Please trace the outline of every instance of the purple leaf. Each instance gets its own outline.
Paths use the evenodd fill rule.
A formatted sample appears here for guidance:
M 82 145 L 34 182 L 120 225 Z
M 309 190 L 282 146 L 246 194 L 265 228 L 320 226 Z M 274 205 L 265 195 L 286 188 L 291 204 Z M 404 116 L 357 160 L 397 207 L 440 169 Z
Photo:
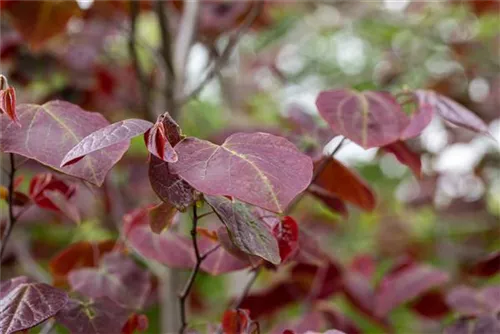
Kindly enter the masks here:
M 219 246 L 216 250 L 210 253 L 205 259 L 202 263 L 201 268 L 203 271 L 212 275 L 218 275 L 235 271 L 247 268 L 250 264 L 249 262 L 243 259 L 240 259 L 231 254 L 224 248 Z M 211 250 L 219 245 L 219 243 L 214 241 L 207 238 L 202 238 L 198 237 L 199 246 L 200 250 L 203 254 Z
M 71 203 L 66 196 L 66 195 L 59 191 L 55 190 L 46 190 L 43 192 L 43 196 L 50 200 L 53 205 L 57 207 L 57 209 L 74 222 L 79 224 L 81 220 L 79 214 L 78 209 L 75 204 Z
M 139 119 L 130 119 L 111 124 L 89 134 L 84 138 L 65 155 L 60 165 L 62 167 L 75 163 L 85 156 L 89 154 L 103 149 L 116 144 L 125 142 L 129 143 L 129 140 L 134 137 L 144 133 L 154 125 L 151 122 Z
M 150 153 L 154 155 L 160 159 L 169 162 L 176 162 L 178 159 L 177 153 L 174 150 L 172 145 L 176 145 L 179 140 L 174 141 L 174 144 L 170 143 L 167 136 L 169 129 L 168 123 L 168 119 L 164 121 L 166 115 L 170 117 L 167 112 L 166 114 L 160 115 L 157 120 L 153 127 L 149 129 L 144 133 L 144 137 L 145 143 Z M 180 136 L 180 128 L 175 132 L 177 132 Z M 172 119 L 173 124 L 178 125 Z
M 479 117 L 465 107 L 449 98 L 433 91 L 425 90 L 416 90 L 415 94 L 418 100 L 420 108 L 431 108 L 444 120 L 456 126 L 464 128 L 476 132 L 489 134 L 488 127 Z
M 88 112 L 73 104 L 61 101 L 51 101 L 43 105 L 25 104 L 17 106 L 17 112 L 22 128 L 18 128 L 13 122 L 0 122 L 0 151 L 16 153 L 35 160 L 54 169 L 69 175 L 84 179 L 98 186 L 102 184 L 107 173 L 122 156 L 128 148 L 128 143 L 122 142 L 111 146 L 105 151 L 98 151 L 91 154 L 78 163 L 71 166 L 60 167 L 63 158 L 70 149 L 91 133 L 108 125 L 108 121 L 101 115 L 97 113 Z
M 73 299 L 70 299 L 66 305 L 56 316 L 56 320 L 66 327 L 73 334 L 116 334 L 121 333 L 122 328 L 126 322 L 128 317 L 128 311 L 107 297 L 95 299 L 89 302 L 85 302 Z
M 447 304 L 457 312 L 464 316 L 478 316 L 485 314 L 494 313 L 500 311 L 500 286 L 496 286 L 486 287 L 480 290 L 478 290 L 465 286 L 458 286 L 451 290 L 446 299 Z
M 149 166 L 149 177 L 152 188 L 160 199 L 165 202 L 170 203 L 176 207 L 179 211 L 183 211 L 195 201 L 195 190 L 185 181 L 181 179 L 178 175 L 171 173 L 171 165 L 153 155 L 151 158 Z
M 178 210 L 170 203 L 168 202 L 164 202 L 154 207 L 149 210 L 149 217 L 150 227 L 153 232 L 158 234 L 162 232 L 164 229 L 168 229 L 172 223 L 175 216 Z
M 227 228 L 232 241 L 241 250 L 248 254 L 259 256 L 269 261 L 274 264 L 280 264 L 280 259 L 279 250 L 277 241 L 268 227 L 265 222 L 251 211 L 251 207 L 243 203 L 228 199 L 222 196 L 205 196 L 206 201 L 213 209 Z
M 416 137 L 421 134 L 421 133 L 429 124 L 431 122 L 434 115 L 433 109 L 429 106 L 423 106 L 419 107 L 416 113 L 414 113 L 410 119 L 410 124 L 405 128 L 400 137 L 400 140 L 405 140 Z
M 175 148 L 179 156 L 178 162 L 171 165 L 172 170 L 197 190 L 210 195 L 223 195 L 232 196 L 242 201 L 259 206 L 273 212 L 282 212 L 295 196 L 307 188 L 311 180 L 313 167 L 311 159 L 298 151 L 294 145 L 284 138 L 264 133 L 236 133 L 227 138 L 221 146 L 195 138 L 187 138 L 181 141 Z
M 410 265 L 409 267 L 389 274 L 382 280 L 378 288 L 375 301 L 375 311 L 377 316 L 382 317 L 388 314 L 394 308 L 417 297 L 431 289 L 435 288 L 449 281 L 449 275 L 444 272 L 428 266 L 422 265 Z
M 394 155 L 399 162 L 409 167 L 417 178 L 421 178 L 421 159 L 419 154 L 413 151 L 406 145 L 404 141 L 397 141 L 386 146 L 382 147 L 383 150 Z
M 472 319 L 462 318 L 457 321 L 453 324 L 449 326 L 444 329 L 444 334 L 487 334 L 500 333 L 500 320 L 493 315 L 486 315 L 476 319 Z
M 141 269 L 133 260 L 126 256 L 117 252 L 104 255 L 98 268 L 84 268 L 72 271 L 68 276 L 68 280 L 73 290 L 77 291 L 90 298 L 108 297 L 117 303 L 125 307 L 133 309 L 140 309 L 144 305 L 151 287 L 149 273 Z
M 8 334 L 28 329 L 37 325 L 58 313 L 68 301 L 68 297 L 66 293 L 47 284 L 32 282 L 25 277 L 17 277 L 1 284 L 0 307 L 0 332 Z
M 366 149 L 374 147 L 379 147 L 387 145 L 399 139 L 404 130 L 409 126 L 410 120 L 403 111 L 401 107 L 390 93 L 386 92 L 373 92 L 371 91 L 359 92 L 343 89 L 345 90 L 334 90 L 324 91 L 319 94 L 316 103 L 318 109 L 320 114 L 326 121 L 334 132 L 341 134 Z

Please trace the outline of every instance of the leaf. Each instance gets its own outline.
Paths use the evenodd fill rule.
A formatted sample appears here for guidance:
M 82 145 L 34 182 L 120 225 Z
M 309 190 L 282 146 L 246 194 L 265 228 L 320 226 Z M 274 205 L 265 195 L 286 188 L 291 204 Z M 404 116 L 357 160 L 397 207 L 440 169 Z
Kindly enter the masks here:
M 81 222 L 80 215 L 78 209 L 75 204 L 69 202 L 65 195 L 59 191 L 53 190 L 46 190 L 43 192 L 43 196 L 50 200 L 53 205 L 57 207 L 58 211 L 63 213 L 67 217 L 77 224 Z
M 177 174 L 200 192 L 210 195 L 219 195 L 232 196 L 240 200 L 274 212 L 282 212 L 294 197 L 307 188 L 312 177 L 312 162 L 310 158 L 298 151 L 294 145 L 284 138 L 264 133 L 236 133 L 227 138 L 225 142 L 220 146 L 207 141 L 194 138 L 187 138 L 178 143 L 175 148 L 179 156 L 178 162 L 171 165 L 172 171 Z
M 160 115 L 157 120 L 153 127 L 148 130 L 144 134 L 144 139 L 147 147 L 150 153 L 154 155 L 158 158 L 164 161 L 173 163 L 178 161 L 178 156 L 168 139 L 167 135 L 168 125 L 166 130 L 164 121 L 165 115 Z M 178 140 L 177 142 L 173 145 L 177 144 Z
M 457 286 L 450 291 L 446 297 L 446 301 L 448 305 L 461 315 L 474 317 L 497 312 L 500 311 L 500 286 L 497 285 L 483 288 L 479 290 L 466 286 Z
M 334 213 L 339 214 L 347 218 L 348 216 L 348 212 L 347 208 L 345 204 L 339 197 L 332 193 L 314 184 L 311 184 L 307 191 L 331 209 Z
M 222 196 L 205 196 L 205 199 L 228 229 L 231 239 L 236 246 L 243 251 L 249 254 L 259 256 L 268 261 L 274 264 L 280 264 L 279 250 L 277 241 L 261 218 L 253 214 L 250 207 L 243 203 L 228 199 Z
M 198 237 L 198 243 L 200 250 L 203 254 L 210 251 L 216 247 L 218 247 L 216 250 L 210 253 L 201 264 L 201 270 L 212 275 L 219 275 L 240 270 L 249 267 L 250 263 L 249 255 L 247 258 L 240 258 L 235 256 L 229 252 L 217 242 L 205 236 L 200 237 Z
M 417 178 L 421 178 L 421 162 L 420 155 L 413 151 L 402 141 L 397 141 L 386 146 L 382 147 L 383 150 L 394 155 L 400 163 L 404 164 L 410 168 Z
M 468 268 L 467 272 L 471 275 L 482 277 L 488 277 L 493 276 L 500 272 L 500 251 L 497 251 L 490 254 L 486 257 L 475 263 Z
M 144 305 L 151 288 L 149 273 L 143 270 L 130 258 L 118 252 L 114 252 L 103 255 L 98 268 L 85 268 L 74 270 L 68 274 L 68 280 L 73 290 L 93 299 L 103 297 L 108 297 L 115 302 L 127 308 L 134 309 L 141 309 Z
M 240 309 L 234 310 L 226 310 L 223 315 L 222 322 L 222 329 L 225 334 L 232 334 L 249 333 L 249 329 L 252 322 L 248 310 Z
M 415 113 L 411 116 L 409 125 L 405 128 L 400 137 L 400 140 L 405 140 L 416 137 L 422 133 L 422 132 L 429 124 L 431 122 L 434 115 L 433 109 L 429 106 L 420 106 Z
M 378 322 L 382 321 L 381 317 L 378 317 L 375 313 L 375 292 L 368 279 L 360 274 L 353 272 L 349 272 L 344 275 L 343 291 L 348 301 L 363 313 L 370 317 Z
M 462 318 L 457 321 L 453 324 L 445 328 L 443 334 L 485 334 L 500 333 L 500 321 L 493 315 L 487 315 L 481 317 L 477 319 L 470 319 Z
M 154 207 L 149 210 L 149 221 L 151 230 L 155 233 L 159 234 L 165 229 L 167 229 L 171 225 L 174 218 L 177 212 L 176 208 L 168 202 L 164 202 Z
M 420 108 L 432 108 L 434 112 L 438 114 L 444 120 L 456 126 L 461 127 L 476 132 L 489 134 L 488 128 L 487 124 L 471 111 L 467 109 L 467 108 L 443 95 L 437 93 L 433 91 L 425 90 L 416 90 L 415 94 L 418 100 Z
M 319 94 L 316 101 L 316 105 L 320 114 L 330 126 L 333 131 L 346 137 L 366 149 L 374 147 L 379 147 L 387 145 L 398 140 L 403 132 L 409 125 L 410 121 L 394 97 L 389 92 L 378 92 L 368 91 L 360 92 L 344 89 L 342 90 L 334 90 L 324 91 Z
M 8 88 L 0 90 L 0 114 L 5 113 L 11 121 L 20 126 L 19 120 L 16 111 L 16 96 L 15 91 L 13 87 L 8 87 Z
M 49 269 L 54 279 L 54 285 L 58 286 L 65 283 L 67 275 L 72 271 L 79 268 L 96 266 L 102 256 L 114 249 L 116 243 L 112 240 L 106 240 L 108 241 L 94 242 L 83 241 L 72 244 L 52 258 L 49 264 Z
M 73 196 L 76 189 L 74 185 L 69 185 L 64 181 L 49 173 L 42 173 L 36 175 L 31 179 L 29 189 L 29 194 L 35 204 L 41 208 L 63 213 L 62 209 L 48 197 L 46 193 L 51 191 L 60 193 L 63 198 L 67 200 Z
M 263 261 L 261 257 L 255 256 L 249 254 L 244 252 L 233 243 L 229 234 L 228 230 L 225 226 L 221 226 L 217 229 L 216 234 L 219 242 L 222 247 L 226 252 L 239 259 L 246 262 L 247 264 L 250 263 L 254 267 L 259 266 Z
M 151 122 L 139 119 L 129 119 L 108 125 L 89 134 L 84 138 L 66 154 L 61 162 L 60 167 L 62 167 L 76 163 L 84 157 L 89 154 L 117 144 L 126 142 L 128 146 L 130 139 L 144 133 L 150 129 L 153 125 Z
M 434 319 L 438 319 L 443 317 L 447 315 L 450 311 L 450 307 L 446 304 L 445 297 L 441 291 L 430 291 L 421 296 L 416 300 L 412 303 L 411 308 L 420 315 L 429 318 Z
M 326 166 L 318 175 L 314 184 L 337 196 L 341 199 L 349 202 L 367 211 L 373 211 L 376 205 L 375 196 L 373 192 L 364 181 L 359 178 L 356 174 L 342 164 L 338 160 L 331 158 L 325 158 L 329 159 Z
M 64 1 L 56 1 L 47 0 L 43 1 L 32 1 L 28 2 L 22 1 L 11 1 L 5 7 L 5 13 L 8 13 L 9 21 L 19 32 L 23 38 L 30 46 L 34 51 L 38 50 L 50 39 L 66 30 L 66 25 L 73 16 L 79 16 L 81 12 L 77 2 L 72 0 Z
M 151 156 L 149 167 L 149 177 L 152 189 L 162 201 L 173 204 L 179 211 L 185 211 L 187 207 L 194 203 L 196 199 L 195 190 L 185 181 L 177 175 L 172 173 L 170 165 L 166 162 L 160 159 L 155 156 Z
M 128 143 L 119 143 L 109 147 L 106 151 L 98 151 L 91 154 L 78 163 L 71 166 L 59 167 L 63 158 L 67 152 L 89 134 L 109 124 L 101 114 L 88 112 L 73 104 L 61 101 L 51 101 L 42 105 L 22 104 L 17 107 L 17 112 L 22 128 L 13 127 L 11 122 L 0 121 L 0 151 L 5 152 L 16 153 L 35 160 L 54 169 L 69 175 L 81 178 L 99 186 L 103 183 L 106 174 L 111 168 L 122 156 L 128 147 Z M 0 119 L 5 116 L 0 115 Z
M 123 327 L 121 333 L 124 334 L 132 334 L 136 331 L 142 332 L 147 330 L 149 326 L 149 322 L 148 318 L 145 314 L 141 314 L 133 313 L 128 319 L 124 326 Z
M 278 242 L 279 251 L 280 257 L 282 262 L 286 261 L 289 257 L 293 256 L 298 250 L 299 229 L 297 224 L 295 220 L 289 216 L 285 216 L 273 229 L 273 234 Z
M 68 302 L 68 297 L 66 293 L 47 284 L 31 282 L 26 277 L 18 277 L 2 283 L 0 299 L 0 332 L 8 334 L 28 329 L 37 325 L 56 314 Z M 5 283 L 8 287 L 3 287 Z
M 392 309 L 417 297 L 430 290 L 446 283 L 449 281 L 449 275 L 444 272 L 425 265 L 413 265 L 384 277 L 377 290 L 375 304 L 376 315 L 382 317 L 387 315 Z
M 74 299 L 70 299 L 66 305 L 56 316 L 56 320 L 69 330 L 73 334 L 88 334 L 121 333 L 121 330 L 126 322 L 128 317 L 128 311 L 107 297 L 101 297 L 93 300 L 89 302 L 85 302 Z

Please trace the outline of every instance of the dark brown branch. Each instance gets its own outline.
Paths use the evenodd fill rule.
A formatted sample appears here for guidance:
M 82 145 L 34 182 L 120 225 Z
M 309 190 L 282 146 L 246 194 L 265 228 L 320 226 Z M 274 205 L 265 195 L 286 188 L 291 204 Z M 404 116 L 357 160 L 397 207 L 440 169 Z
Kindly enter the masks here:
M 9 153 L 10 161 L 10 171 L 8 175 L 9 180 L 8 189 L 8 225 L 5 234 L 2 238 L 2 242 L 0 250 L 0 260 L 2 259 L 4 252 L 6 248 L 6 245 L 10 236 L 14 226 L 17 220 L 13 212 L 13 205 L 15 174 L 16 171 L 14 157 L 14 153 Z
M 195 253 L 196 262 L 188 280 L 185 285 L 179 297 L 180 305 L 181 326 L 179 330 L 179 334 L 183 334 L 187 326 L 186 308 L 185 304 L 196 278 L 198 274 L 202 263 L 208 254 L 208 253 L 202 256 L 200 253 L 197 240 L 197 228 L 198 220 L 197 209 L 196 205 L 193 205 L 193 220 L 191 232 L 191 236 Z
M 231 36 L 226 46 L 223 51 L 218 58 L 216 58 L 215 62 L 202 81 L 188 94 L 179 101 L 179 105 L 183 105 L 192 98 L 196 97 L 203 89 L 217 74 L 227 62 L 233 50 L 238 43 L 241 38 L 244 34 L 251 26 L 260 14 L 264 5 L 264 1 L 257 1 L 254 7 L 251 11 L 247 16 L 245 20 L 239 27 L 235 33 Z
M 155 4 L 155 9 L 160 27 L 160 33 L 162 45 L 161 48 L 161 53 L 165 67 L 165 74 L 166 80 L 163 94 L 165 99 L 166 106 L 172 117 L 176 118 L 177 114 L 177 110 L 175 104 L 174 92 L 175 86 L 175 71 L 172 58 L 172 37 L 170 31 L 168 14 L 165 11 L 165 2 L 162 0 L 157 0 Z
M 138 56 L 136 45 L 137 44 L 136 35 L 137 18 L 139 13 L 139 2 L 134 0 L 129 1 L 130 7 L 130 32 L 128 42 L 128 47 L 130 56 L 132 60 L 133 65 L 136 76 L 139 83 L 139 87 L 141 94 L 143 113 L 143 117 L 146 119 L 154 122 L 156 119 L 155 115 L 152 114 L 149 101 L 150 99 L 150 89 L 148 80 L 145 75 L 142 71 L 139 61 Z

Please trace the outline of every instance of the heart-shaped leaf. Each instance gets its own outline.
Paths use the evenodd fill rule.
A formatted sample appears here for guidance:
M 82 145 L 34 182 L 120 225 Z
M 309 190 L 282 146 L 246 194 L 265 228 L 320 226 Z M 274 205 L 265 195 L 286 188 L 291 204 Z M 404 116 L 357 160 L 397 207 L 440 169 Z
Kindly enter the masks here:
M 373 147 L 379 147 L 387 145 L 399 139 L 401 135 L 410 123 L 408 116 L 404 113 L 401 107 L 393 96 L 387 92 L 376 92 L 370 91 L 358 92 L 345 89 L 340 90 L 331 90 L 322 92 L 317 96 L 316 104 L 320 114 L 330 126 L 334 132 L 343 135 L 366 149 Z
M 35 160 L 54 169 L 69 175 L 84 179 L 98 186 L 102 184 L 107 173 L 122 156 L 128 148 L 128 143 L 122 142 L 111 146 L 105 151 L 98 151 L 91 154 L 78 163 L 70 166 L 60 167 L 62 161 L 67 152 L 89 134 L 108 125 L 103 116 L 97 113 L 88 112 L 73 104 L 61 101 L 51 101 L 42 105 L 22 104 L 17 107 L 17 113 L 22 127 L 18 128 L 14 123 L 1 121 L 4 115 L 0 115 L 0 151 L 5 152 L 16 153 Z
M 77 291 L 90 298 L 108 297 L 118 304 L 131 309 L 139 309 L 143 307 L 151 287 L 149 273 L 139 268 L 133 260 L 126 256 L 117 252 L 105 254 L 102 258 L 98 268 L 84 268 L 72 271 L 68 276 L 68 280 L 73 290 Z
M 243 251 L 249 254 L 259 256 L 275 265 L 280 263 L 279 247 L 276 239 L 272 234 L 265 222 L 258 216 L 253 213 L 249 205 L 234 200 L 230 200 L 222 196 L 205 196 L 205 200 L 213 209 L 228 229 L 231 239 L 235 245 Z
M 81 301 L 74 299 L 70 299 L 66 305 L 56 316 L 56 320 L 68 329 L 73 334 L 87 334 L 120 333 L 128 317 L 128 311 L 107 297 L 101 297 L 88 302 Z
M 89 134 L 84 138 L 66 154 L 59 166 L 63 167 L 77 162 L 85 156 L 91 153 L 98 151 L 116 144 L 125 142 L 128 143 L 130 139 L 144 133 L 154 125 L 151 122 L 139 119 L 130 119 L 111 124 Z
M 181 141 L 175 148 L 179 156 L 178 162 L 170 165 L 173 171 L 199 191 L 211 195 L 227 195 L 274 212 L 282 212 L 295 196 L 307 188 L 312 177 L 312 162 L 310 158 L 298 151 L 294 145 L 284 138 L 264 133 L 236 133 L 227 138 L 221 146 L 195 138 L 187 138 Z
M 471 111 L 460 104 L 447 97 L 430 90 L 417 90 L 414 94 L 416 95 L 420 108 L 431 108 L 444 120 L 456 126 L 461 127 L 476 132 L 489 134 L 488 128 L 487 124 Z
M 347 201 L 367 211 L 371 211 L 375 208 L 376 204 L 375 196 L 373 192 L 363 180 L 353 172 L 337 160 L 329 157 L 324 159 L 329 159 L 326 165 L 318 175 L 314 183 L 317 186 L 337 196 L 343 200 Z M 321 164 L 322 163 L 317 163 L 317 169 Z
M 8 334 L 28 329 L 37 325 L 49 318 L 53 316 L 63 308 L 68 301 L 68 297 L 65 292 L 44 283 L 35 283 L 24 277 L 19 277 L 2 283 L 0 299 L 0 332 Z

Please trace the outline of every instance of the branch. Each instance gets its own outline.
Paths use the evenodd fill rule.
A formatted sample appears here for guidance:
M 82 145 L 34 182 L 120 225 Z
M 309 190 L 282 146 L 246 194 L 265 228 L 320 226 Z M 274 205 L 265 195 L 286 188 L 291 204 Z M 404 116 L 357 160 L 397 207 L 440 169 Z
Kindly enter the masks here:
M 344 136 L 339 143 L 332 152 L 329 157 L 330 158 L 323 159 L 320 164 L 316 169 L 313 174 L 311 182 L 308 188 L 312 186 L 324 169 L 325 169 L 329 162 L 342 147 L 346 138 Z M 298 195 L 289 205 L 285 211 L 284 215 L 288 215 L 302 199 L 307 191 L 304 191 Z
M 260 14 L 264 5 L 264 1 L 260 1 L 255 4 L 253 9 L 248 15 L 245 20 L 240 26 L 236 32 L 231 36 L 225 48 L 219 57 L 215 60 L 215 64 L 213 66 L 208 72 L 204 78 L 193 91 L 192 91 L 180 100 L 179 105 L 182 105 L 199 94 L 203 89 L 217 74 L 227 62 L 233 50 L 243 35 L 251 26 Z
M 161 54 L 165 67 L 166 79 L 164 91 L 164 96 L 167 109 L 174 118 L 176 117 L 176 111 L 174 95 L 175 81 L 175 72 L 172 59 L 172 41 L 169 23 L 169 18 L 164 9 L 165 2 L 162 0 L 157 0 L 155 4 L 156 15 L 157 15 L 160 27 L 160 32 L 162 44 L 161 50 Z
M 181 326 L 179 330 L 179 334 L 183 334 L 187 326 L 186 308 L 185 304 L 197 276 L 199 272 L 201 265 L 203 261 L 211 252 L 211 250 L 202 256 L 200 253 L 197 240 L 197 227 L 198 221 L 197 208 L 195 203 L 193 206 L 193 222 L 191 231 L 191 235 L 194 249 L 195 253 L 196 262 L 188 280 L 185 285 L 183 290 L 179 296 L 180 306 Z
M 0 260 L 2 259 L 6 246 L 8 240 L 10 236 L 14 226 L 17 221 L 16 217 L 14 216 L 13 209 L 14 186 L 16 167 L 15 169 L 14 153 L 9 153 L 10 161 L 10 171 L 8 175 L 9 180 L 8 189 L 8 224 L 5 235 L 2 239 L 2 242 L 0 250 Z
M 149 83 L 140 66 L 136 45 L 137 44 L 136 37 L 136 33 L 137 19 L 139 11 L 139 5 L 138 1 L 130 0 L 130 21 L 131 27 L 128 42 L 128 46 L 129 52 L 140 88 L 141 94 L 143 113 L 143 117 L 146 119 L 154 122 L 156 119 L 155 115 L 151 111 L 149 102 L 150 96 L 149 92 L 150 90 Z

